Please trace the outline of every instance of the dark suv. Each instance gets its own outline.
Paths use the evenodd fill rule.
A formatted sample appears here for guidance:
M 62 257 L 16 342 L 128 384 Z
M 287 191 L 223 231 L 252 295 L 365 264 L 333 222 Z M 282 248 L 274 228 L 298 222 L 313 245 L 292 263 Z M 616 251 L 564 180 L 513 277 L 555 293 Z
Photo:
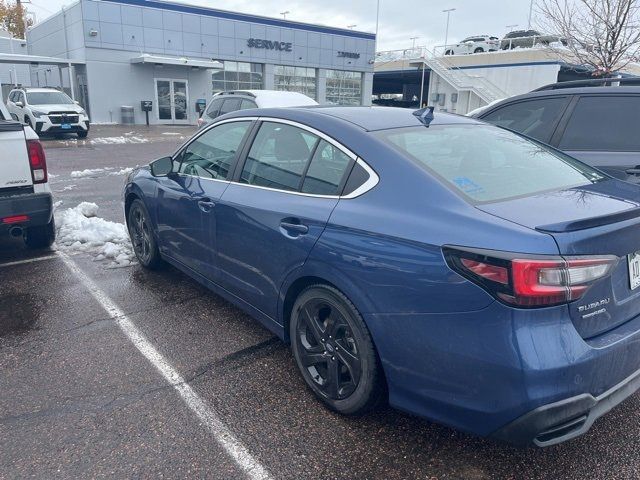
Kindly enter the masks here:
M 640 78 L 617 78 L 566 82 L 550 85 L 526 94 L 504 100 L 472 116 L 527 135 L 561 150 L 616 177 L 640 184 L 640 133 L 638 129 L 640 122 Z

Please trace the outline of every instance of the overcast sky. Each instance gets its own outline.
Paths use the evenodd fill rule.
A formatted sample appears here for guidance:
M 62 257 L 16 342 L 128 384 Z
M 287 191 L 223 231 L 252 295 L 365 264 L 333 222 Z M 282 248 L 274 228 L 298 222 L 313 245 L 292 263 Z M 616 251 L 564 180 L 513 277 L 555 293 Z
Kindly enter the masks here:
M 446 19 L 443 9 L 456 8 L 451 14 L 449 33 L 449 42 L 471 35 L 488 34 L 501 37 L 509 30 L 505 26 L 516 24 L 521 28 L 527 28 L 530 0 L 381 0 L 378 50 L 402 49 L 412 45 L 411 37 L 417 36 L 416 45 L 439 45 L 444 44 Z M 282 18 L 278 13 L 289 10 L 288 19 L 344 28 L 355 23 L 355 29 L 374 32 L 376 19 L 376 0 L 214 0 L 182 0 L 181 3 L 213 7 L 227 10 Z M 26 7 L 36 14 L 38 20 L 42 20 L 59 10 L 64 5 L 72 4 L 76 0 L 32 0 Z

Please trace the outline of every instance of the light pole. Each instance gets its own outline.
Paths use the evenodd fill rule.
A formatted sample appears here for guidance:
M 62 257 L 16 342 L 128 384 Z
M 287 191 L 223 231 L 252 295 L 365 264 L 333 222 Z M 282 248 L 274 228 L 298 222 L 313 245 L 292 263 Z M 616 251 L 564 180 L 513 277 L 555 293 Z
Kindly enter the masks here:
M 286 20 L 286 15 L 291 13 L 289 12 L 291 11 L 283 11 L 285 12 L 280 12 L 280 14 L 284 17 L 282 18 Z
M 412 50 L 415 50 L 415 43 L 416 39 L 421 38 L 419 37 L 410 37 L 410 40 L 412 40 Z
M 452 8 L 448 9 L 442 10 L 442 12 L 447 14 L 446 28 L 445 35 L 445 44 L 444 46 L 445 54 L 447 49 L 448 35 L 449 28 L 450 16 L 451 12 L 456 10 L 456 8 Z
M 356 24 L 350 24 L 352 25 L 347 25 L 347 28 L 351 30 L 352 30 L 358 25 Z
M 518 25 L 519 24 L 514 24 L 510 25 L 506 25 L 505 28 L 507 28 L 509 32 L 513 31 Z
M 379 22 L 380 6 L 381 0 L 377 0 L 376 17 L 376 27 L 375 31 L 376 35 L 376 41 L 377 39 L 378 32 L 379 26 Z
M 531 29 L 532 17 L 533 10 L 534 0 L 531 0 L 530 3 L 529 15 L 528 20 L 528 30 L 530 30 Z

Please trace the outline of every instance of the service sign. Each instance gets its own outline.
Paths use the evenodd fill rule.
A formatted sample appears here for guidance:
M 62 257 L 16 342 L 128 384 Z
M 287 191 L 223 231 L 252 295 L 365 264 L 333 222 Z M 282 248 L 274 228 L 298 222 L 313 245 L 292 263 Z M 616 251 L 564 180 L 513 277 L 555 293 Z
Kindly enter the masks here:
M 248 48 L 254 48 L 272 50 L 282 51 L 287 52 L 292 52 L 292 43 L 288 42 L 284 42 L 276 41 L 261 39 L 250 38 L 247 43 Z

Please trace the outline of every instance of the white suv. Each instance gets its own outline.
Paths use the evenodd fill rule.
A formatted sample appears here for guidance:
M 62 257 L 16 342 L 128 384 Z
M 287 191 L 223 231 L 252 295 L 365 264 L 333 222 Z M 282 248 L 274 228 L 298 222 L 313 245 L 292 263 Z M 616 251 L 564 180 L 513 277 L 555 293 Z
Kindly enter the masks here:
M 35 88 L 25 87 L 12 90 L 9 94 L 7 102 L 7 107 L 12 118 L 28 125 L 40 135 L 45 134 L 77 133 L 78 137 L 83 138 L 87 137 L 90 126 L 89 118 L 84 109 L 63 92 L 52 88 Z
M 445 55 L 455 55 L 488 52 L 497 51 L 500 47 L 500 41 L 498 37 L 486 35 L 480 35 L 466 38 L 460 42 L 454 45 L 447 45 L 445 48 Z
M 210 123 L 216 118 L 220 116 L 233 111 L 254 108 L 272 108 L 293 107 L 319 105 L 316 101 L 301 93 L 288 91 L 262 90 L 235 90 L 231 91 L 220 92 L 214 95 L 211 102 L 198 120 L 198 126 L 201 128 Z

